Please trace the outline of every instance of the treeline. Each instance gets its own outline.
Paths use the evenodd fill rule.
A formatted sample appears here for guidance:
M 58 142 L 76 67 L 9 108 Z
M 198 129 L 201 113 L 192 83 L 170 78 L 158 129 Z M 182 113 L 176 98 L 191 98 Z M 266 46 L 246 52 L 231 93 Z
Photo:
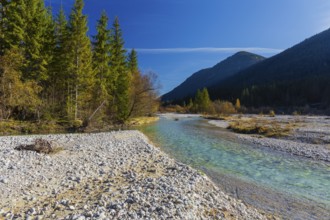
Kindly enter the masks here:
M 167 112 L 190 113 L 196 113 L 210 115 L 214 115 L 231 114 L 240 112 L 245 111 L 245 107 L 241 105 L 240 100 L 236 98 L 235 104 L 225 100 L 219 100 L 219 99 L 212 101 L 210 98 L 207 88 L 200 90 L 198 89 L 196 93 L 194 98 L 190 98 L 188 102 L 184 101 L 180 104 L 166 104 L 162 107 L 161 111 Z
M 157 110 L 158 101 L 155 86 L 155 74 L 141 74 L 138 67 L 137 53 L 133 50 L 128 53 L 124 47 L 124 42 L 118 18 L 114 20 L 112 28 L 108 28 L 108 16 L 103 12 L 97 24 L 97 34 L 90 39 L 87 34 L 88 30 L 87 17 L 83 14 L 84 0 L 76 0 L 69 16 L 65 15 L 63 8 L 54 18 L 50 8 L 46 8 L 43 0 L 1 0 L 0 7 L 0 119 L 31 120 L 55 120 L 63 121 L 77 125 L 88 124 L 91 120 L 114 123 L 123 123 L 131 117 L 151 114 Z
M 281 81 L 276 81 L 269 83 L 257 84 L 257 83 L 247 86 L 237 86 L 233 85 L 230 87 L 225 85 L 217 88 L 210 88 L 210 94 L 212 98 L 219 97 L 219 96 L 232 101 L 237 97 L 241 99 L 243 104 L 248 107 L 254 107 L 256 108 L 265 106 L 287 109 L 291 107 L 300 107 L 309 106 L 314 108 L 323 109 L 330 108 L 330 75 L 325 75 L 323 76 L 317 76 L 293 80 Z

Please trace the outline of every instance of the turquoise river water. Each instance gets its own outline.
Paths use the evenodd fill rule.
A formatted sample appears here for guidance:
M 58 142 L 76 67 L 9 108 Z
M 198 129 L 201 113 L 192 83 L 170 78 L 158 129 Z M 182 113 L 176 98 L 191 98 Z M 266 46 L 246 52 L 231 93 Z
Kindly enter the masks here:
M 228 131 L 208 124 L 206 120 L 197 117 L 187 118 L 182 118 L 178 121 L 168 118 L 162 117 L 157 123 L 141 128 L 144 133 L 158 146 L 164 151 L 174 158 L 195 168 L 204 172 L 223 190 L 229 194 L 242 200 L 246 203 L 255 207 L 264 212 L 274 214 L 285 219 L 330 219 L 330 163 L 320 162 L 275 151 L 266 148 L 244 144 Z

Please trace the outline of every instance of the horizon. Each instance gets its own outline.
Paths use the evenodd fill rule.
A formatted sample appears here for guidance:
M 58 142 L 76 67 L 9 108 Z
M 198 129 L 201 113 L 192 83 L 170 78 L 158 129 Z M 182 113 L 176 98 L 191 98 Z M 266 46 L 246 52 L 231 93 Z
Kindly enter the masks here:
M 162 87 L 160 91 L 162 95 L 172 90 L 195 72 L 213 66 L 239 51 L 245 51 L 253 53 L 269 58 L 294 45 L 316 34 L 328 29 L 330 21 L 330 2 L 322 0 L 316 5 L 307 0 L 282 1 L 263 2 L 259 0 L 232 2 L 210 0 L 206 5 L 199 1 L 160 1 L 142 0 L 138 2 L 101 0 L 96 3 L 90 0 L 85 0 L 85 7 L 84 12 L 89 18 L 89 36 L 95 35 L 96 21 L 100 18 L 101 11 L 105 10 L 109 18 L 109 27 L 117 15 L 120 22 L 127 49 L 134 48 L 138 51 L 139 67 L 143 73 L 151 71 L 157 73 Z M 68 15 L 73 5 L 74 0 L 62 1 L 47 0 L 45 5 L 52 6 L 55 15 L 62 5 Z

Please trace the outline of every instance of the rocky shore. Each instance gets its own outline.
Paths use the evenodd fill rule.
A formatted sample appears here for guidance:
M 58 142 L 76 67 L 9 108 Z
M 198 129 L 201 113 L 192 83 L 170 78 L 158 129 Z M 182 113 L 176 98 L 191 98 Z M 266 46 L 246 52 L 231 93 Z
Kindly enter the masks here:
M 272 149 L 288 153 L 295 155 L 323 161 L 330 162 L 330 118 L 325 116 L 285 116 L 267 117 L 255 115 L 251 115 L 247 116 L 244 116 L 244 120 L 251 118 L 261 118 L 270 123 L 274 121 L 279 124 L 292 124 L 293 129 L 288 136 L 273 138 L 264 137 L 260 135 L 231 133 L 244 142 L 259 146 L 272 148 Z M 210 120 L 209 123 L 221 128 L 226 129 L 231 121 L 240 119 L 234 117 L 229 120 Z
M 172 159 L 149 143 L 147 138 L 141 133 L 136 131 L 122 131 L 118 132 L 91 134 L 68 134 L 60 135 L 0 137 L 0 219 L 146 219 L 266 219 L 266 217 L 253 208 L 247 206 L 240 201 L 230 197 L 218 189 L 206 176 L 191 168 Z M 35 139 L 40 138 L 55 141 L 65 150 L 49 155 L 41 154 L 31 151 L 18 151 L 13 149 L 22 144 L 31 144 Z

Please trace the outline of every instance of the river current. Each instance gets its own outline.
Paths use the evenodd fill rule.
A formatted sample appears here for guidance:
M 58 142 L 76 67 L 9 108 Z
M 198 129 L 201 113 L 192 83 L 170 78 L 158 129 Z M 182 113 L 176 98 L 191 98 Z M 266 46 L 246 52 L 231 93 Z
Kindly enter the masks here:
M 330 219 L 330 163 L 315 161 L 301 157 L 293 156 L 287 153 L 278 152 L 264 147 L 254 146 L 243 143 L 228 131 L 208 124 L 206 120 L 196 117 L 182 118 L 175 120 L 172 118 L 162 117 L 158 122 L 141 128 L 141 129 L 152 141 L 164 151 L 174 158 L 195 168 L 205 173 L 223 190 L 229 194 L 262 211 L 287 219 Z

